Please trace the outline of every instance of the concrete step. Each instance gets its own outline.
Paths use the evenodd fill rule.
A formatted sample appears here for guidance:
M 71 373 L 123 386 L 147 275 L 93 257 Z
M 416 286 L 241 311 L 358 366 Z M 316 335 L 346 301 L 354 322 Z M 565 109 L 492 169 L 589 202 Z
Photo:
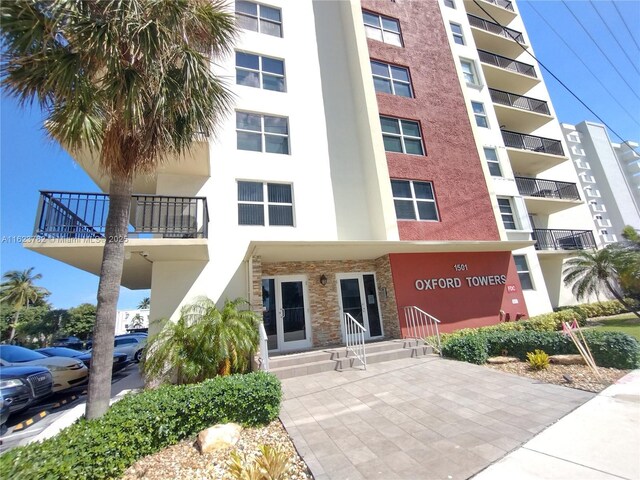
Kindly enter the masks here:
M 332 349 L 288 355 L 270 358 L 270 372 L 274 374 L 281 379 L 289 378 L 329 371 L 340 371 L 352 368 L 362 368 L 361 362 L 351 352 L 348 356 L 345 348 Z M 415 341 L 394 340 L 367 344 L 365 346 L 367 364 L 371 364 L 403 358 L 410 358 L 424 355 L 433 354 L 432 348 L 420 342 L 417 346 Z

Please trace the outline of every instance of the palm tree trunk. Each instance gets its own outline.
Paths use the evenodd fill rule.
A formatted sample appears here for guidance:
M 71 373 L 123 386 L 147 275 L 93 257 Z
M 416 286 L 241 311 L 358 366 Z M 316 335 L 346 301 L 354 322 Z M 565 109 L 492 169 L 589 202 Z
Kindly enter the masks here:
M 115 328 L 117 309 L 124 259 L 124 240 L 127 236 L 132 192 L 132 178 L 118 178 L 112 177 L 109 192 L 109 207 L 105 233 L 106 241 L 103 253 L 97 299 L 96 321 L 93 332 L 93 345 L 91 367 L 86 410 L 85 415 L 88 419 L 101 417 L 106 411 L 109 405 L 111 386 Z
M 627 304 L 623 298 L 612 286 L 607 280 L 606 285 L 609 290 L 620 303 L 631 313 L 632 313 L 639 318 L 640 318 L 640 314 L 639 312 L 634 310 Z
M 11 344 L 15 336 L 15 334 L 19 317 L 20 311 L 18 308 L 15 313 L 14 321 L 13 322 L 10 326 L 10 331 L 8 341 L 9 344 Z

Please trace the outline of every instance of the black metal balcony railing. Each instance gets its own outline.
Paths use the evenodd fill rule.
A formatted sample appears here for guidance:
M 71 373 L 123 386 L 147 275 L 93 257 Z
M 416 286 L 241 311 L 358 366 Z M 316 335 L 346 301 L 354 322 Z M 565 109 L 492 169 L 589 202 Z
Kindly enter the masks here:
M 493 102 L 497 104 L 509 106 L 537 113 L 550 115 L 550 111 L 547 102 L 530 97 L 528 97 L 490 88 L 489 91 Z
M 507 10 L 514 11 L 513 5 L 511 1 L 507 0 L 483 0 L 485 1 L 499 6 L 506 9 Z
M 183 197 L 148 195 L 133 195 L 128 233 L 129 237 L 196 238 L 208 238 L 208 212 L 206 199 L 202 197 Z M 110 197 L 106 194 L 41 191 L 39 210 L 34 235 L 43 238 L 104 238 Z
M 506 147 L 527 150 L 556 155 L 564 156 L 564 152 L 560 141 L 537 136 L 522 134 L 521 133 L 502 130 L 502 136 Z
M 519 193 L 525 196 L 559 199 L 570 200 L 580 200 L 580 198 L 576 184 L 574 183 L 534 178 L 516 176 L 515 179 Z
M 535 78 L 537 78 L 537 74 L 533 65 L 528 64 L 506 57 L 482 50 L 478 50 L 479 56 L 481 62 L 499 67 L 508 70 L 512 71 Z
M 535 248 L 538 250 L 581 250 L 595 248 L 595 239 L 592 230 L 575 230 L 553 229 L 533 229 L 532 238 L 536 243 Z
M 507 27 L 503 27 L 498 24 L 474 15 L 468 14 L 469 22 L 471 26 L 499 35 L 511 40 L 512 39 L 521 44 L 525 44 L 524 38 L 521 32 Z

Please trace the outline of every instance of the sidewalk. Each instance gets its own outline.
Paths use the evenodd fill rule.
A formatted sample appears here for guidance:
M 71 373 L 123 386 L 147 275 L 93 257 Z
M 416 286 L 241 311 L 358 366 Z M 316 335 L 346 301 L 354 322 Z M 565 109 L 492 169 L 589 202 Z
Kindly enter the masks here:
M 583 480 L 598 479 L 621 479 L 636 480 L 640 478 L 640 370 L 635 370 L 513 452 L 475 476 L 473 480 L 542 479 L 554 480 L 577 479 Z

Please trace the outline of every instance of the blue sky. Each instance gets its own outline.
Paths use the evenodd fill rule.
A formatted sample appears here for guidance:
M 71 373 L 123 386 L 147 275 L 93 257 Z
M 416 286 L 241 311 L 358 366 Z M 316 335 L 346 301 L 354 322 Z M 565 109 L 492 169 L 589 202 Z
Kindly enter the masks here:
M 576 21 L 563 3 L 555 0 L 518 1 L 532 45 L 539 60 L 546 65 L 613 129 L 625 139 L 640 141 L 640 51 L 637 46 L 640 42 L 640 0 L 612 1 L 601 0 L 594 2 L 567 0 L 567 4 L 622 75 L 623 80 Z M 61 148 L 48 140 L 42 129 L 42 117 L 36 109 L 21 111 L 12 99 L 2 96 L 0 100 L 0 239 L 0 273 L 15 269 L 22 270 L 33 266 L 43 277 L 39 284 L 52 291 L 51 302 L 58 308 L 68 308 L 84 302 L 95 303 L 98 280 L 95 276 L 25 249 L 11 241 L 13 236 L 32 235 L 40 190 L 77 191 L 95 192 L 99 190 L 88 177 Z M 599 121 L 572 97 L 545 70 L 544 75 L 560 122 L 577 123 L 583 120 Z M 119 308 L 134 308 L 143 297 L 148 296 L 149 291 L 132 291 L 122 287 Z M 615 41 L 595 11 L 594 6 L 604 19 L 623 49 Z M 631 37 L 620 17 L 618 10 L 635 36 Z M 568 47 L 556 36 L 551 27 L 561 34 Z M 611 92 L 607 93 L 598 80 Z M 620 140 L 611 135 L 613 141 Z

